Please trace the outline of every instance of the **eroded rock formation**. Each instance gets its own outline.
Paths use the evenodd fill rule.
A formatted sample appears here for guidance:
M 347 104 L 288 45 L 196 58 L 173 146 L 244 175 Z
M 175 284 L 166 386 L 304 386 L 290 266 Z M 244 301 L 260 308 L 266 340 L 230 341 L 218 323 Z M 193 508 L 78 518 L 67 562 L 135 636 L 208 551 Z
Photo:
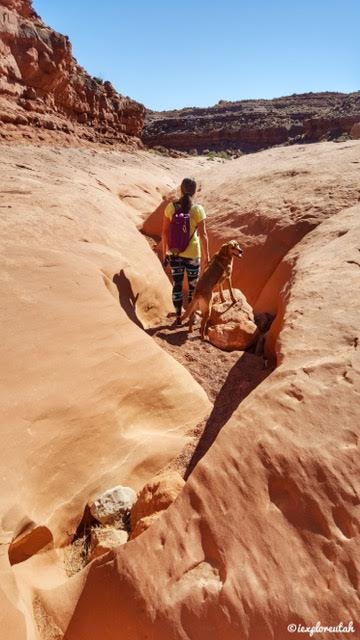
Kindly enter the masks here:
M 359 142 L 355 140 L 335 145 L 329 143 L 272 149 L 227 163 L 196 158 L 166 159 L 141 151 L 134 153 L 3 144 L 0 199 L 2 379 L 1 468 L 0 616 L 10 640 L 89 640 L 119 640 L 119 630 L 130 640 L 185 640 L 205 637 L 211 640 L 287 640 L 287 624 L 350 621 L 359 626 L 359 487 L 358 483 L 359 379 Z M 145 330 L 170 324 L 171 287 L 156 256 L 139 230 L 145 217 L 155 235 L 160 232 L 163 203 L 185 174 L 196 175 L 200 186 L 198 198 L 206 208 L 212 254 L 226 239 L 239 238 L 245 256 L 234 269 L 234 280 L 263 318 L 260 324 L 266 332 L 269 312 L 276 317 L 265 339 L 265 349 L 276 358 L 277 369 L 265 371 L 260 385 L 249 384 L 249 366 L 260 366 L 253 354 L 237 355 L 219 385 L 213 406 L 187 370 L 164 352 Z M 69 580 L 62 561 L 63 549 L 75 535 L 86 503 L 118 483 L 140 489 L 157 473 L 182 456 L 195 437 L 200 438 L 184 485 L 181 478 L 171 499 L 151 505 L 170 507 L 141 517 L 141 535 L 93 562 Z M 196 334 L 191 338 L 197 375 L 219 376 L 219 368 L 203 357 Z M 204 434 L 193 429 L 210 414 Z M 121 539 L 106 540 L 117 548 Z
M 95 562 L 71 582 L 72 605 L 59 612 L 59 602 L 67 601 L 70 585 L 40 592 L 42 605 L 53 624 L 59 624 L 67 640 L 85 640 L 90 637 L 103 640 L 117 640 L 119 627 L 129 639 L 142 640 L 150 635 L 158 640 L 218 639 L 233 640 L 286 640 L 292 636 L 287 625 L 313 625 L 316 621 L 335 626 L 341 621 L 359 626 L 359 479 L 358 468 L 360 363 L 359 356 L 359 256 L 360 240 L 359 205 L 342 208 L 338 190 L 340 209 L 330 214 L 323 202 L 323 218 L 304 236 L 301 225 L 291 232 L 293 245 L 268 277 L 266 296 L 276 298 L 277 316 L 270 331 L 269 346 L 277 355 L 277 369 L 235 408 L 210 449 L 197 465 L 174 504 L 148 530 L 110 557 Z M 344 158 L 357 163 L 358 143 L 353 142 L 338 148 L 326 143 L 317 149 L 307 148 L 315 164 L 314 155 L 332 147 L 333 168 L 344 172 Z M 257 156 L 257 163 L 263 162 L 263 178 L 278 168 L 266 152 Z M 258 240 L 259 255 L 265 263 L 277 243 L 274 235 L 269 244 Z M 272 151 L 280 165 L 282 153 L 292 166 L 291 148 Z M 314 163 L 307 178 L 315 190 L 318 185 Z M 231 192 L 231 181 L 221 197 L 223 206 Z M 284 196 L 292 180 L 288 175 Z M 277 219 L 285 224 L 279 209 Z M 283 284 L 279 289 L 279 268 Z M 262 225 L 269 221 L 263 214 Z
M 290 142 L 315 141 L 337 138 L 344 134 L 349 134 L 352 126 L 360 118 L 360 93 L 348 94 L 325 92 L 294 95 L 270 100 L 245 100 L 237 102 L 220 101 L 217 105 L 207 108 L 188 108 L 174 111 L 154 112 L 148 111 L 142 136 L 146 144 L 186 151 L 196 150 L 200 152 L 207 150 L 236 150 L 242 152 L 252 151 Z
M 24 135 L 28 137 L 37 131 L 38 136 L 58 136 L 62 134 L 91 141 L 110 142 L 118 141 L 130 143 L 133 137 L 139 136 L 144 120 L 144 107 L 132 100 L 117 93 L 110 83 L 91 77 L 73 58 L 71 45 L 68 38 L 47 27 L 34 11 L 30 0 L 0 0 L 0 134 L 7 139 Z

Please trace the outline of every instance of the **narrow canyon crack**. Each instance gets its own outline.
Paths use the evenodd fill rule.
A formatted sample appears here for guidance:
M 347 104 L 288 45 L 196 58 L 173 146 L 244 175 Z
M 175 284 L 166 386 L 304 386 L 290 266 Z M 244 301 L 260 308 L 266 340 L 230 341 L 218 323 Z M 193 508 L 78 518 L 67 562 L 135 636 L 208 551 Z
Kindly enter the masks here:
M 273 370 L 262 355 L 255 355 L 253 347 L 248 351 L 223 351 L 214 346 L 210 342 L 201 340 L 196 325 L 193 333 L 189 335 L 186 325 L 175 329 L 166 326 L 148 331 L 160 346 L 188 370 L 194 378 L 204 389 L 213 405 L 211 413 L 200 423 L 194 426 L 190 433 L 192 439 L 185 449 L 170 463 L 168 468 L 176 470 L 187 479 L 199 461 L 205 454 L 214 442 L 219 432 L 242 402 Z

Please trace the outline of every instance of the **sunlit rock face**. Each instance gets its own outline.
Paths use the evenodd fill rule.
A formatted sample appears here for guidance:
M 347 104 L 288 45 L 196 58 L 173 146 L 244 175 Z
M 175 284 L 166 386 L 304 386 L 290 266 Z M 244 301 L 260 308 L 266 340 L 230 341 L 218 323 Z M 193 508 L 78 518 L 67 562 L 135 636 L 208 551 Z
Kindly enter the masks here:
M 0 121 L 5 125 L 4 134 L 8 138 L 29 134 L 29 128 L 48 138 L 69 136 L 69 140 L 78 138 L 90 141 L 117 142 L 131 143 L 133 137 L 139 136 L 144 120 L 144 107 L 132 100 L 117 93 L 111 84 L 99 78 L 92 78 L 77 62 L 72 55 L 72 48 L 68 38 L 48 28 L 33 10 L 30 1 L 2 0 L 0 4 Z

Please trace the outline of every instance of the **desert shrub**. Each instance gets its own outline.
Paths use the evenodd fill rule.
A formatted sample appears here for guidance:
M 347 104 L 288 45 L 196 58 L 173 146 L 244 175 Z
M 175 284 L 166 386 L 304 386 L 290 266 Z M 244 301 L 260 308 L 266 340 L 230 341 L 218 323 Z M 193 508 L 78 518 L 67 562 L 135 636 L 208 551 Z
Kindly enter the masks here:
M 211 161 L 214 161 L 216 157 L 217 158 L 224 160 L 229 160 L 231 159 L 231 155 L 225 151 L 220 151 L 218 152 L 214 151 L 210 151 L 207 155 L 207 159 Z

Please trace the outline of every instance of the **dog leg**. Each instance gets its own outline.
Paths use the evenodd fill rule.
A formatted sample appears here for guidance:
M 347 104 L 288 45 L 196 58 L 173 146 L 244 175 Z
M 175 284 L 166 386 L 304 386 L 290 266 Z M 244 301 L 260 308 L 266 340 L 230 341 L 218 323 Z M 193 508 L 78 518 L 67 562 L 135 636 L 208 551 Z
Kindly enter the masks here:
M 181 322 L 182 322 L 187 318 L 189 317 L 189 325 L 188 332 L 192 332 L 193 321 L 195 313 L 198 308 L 198 301 L 195 297 L 190 304 L 188 306 L 184 313 L 181 317 Z
M 202 319 L 200 331 L 202 341 L 203 339 L 204 341 L 207 334 L 207 327 L 209 319 L 210 314 L 208 310 L 203 316 Z
M 223 282 L 219 282 L 219 289 L 220 299 L 223 304 L 225 301 L 223 290 L 222 283 Z
M 189 322 L 188 333 L 191 333 L 192 331 L 193 323 L 195 312 L 195 311 L 191 313 L 189 317 Z
M 181 322 L 182 322 L 188 317 L 189 317 L 192 312 L 192 308 L 193 304 L 192 302 L 187 308 L 181 317 Z
M 232 287 L 231 278 L 229 277 L 228 279 L 229 291 L 232 302 L 232 303 L 236 303 L 236 299 L 234 295 Z

